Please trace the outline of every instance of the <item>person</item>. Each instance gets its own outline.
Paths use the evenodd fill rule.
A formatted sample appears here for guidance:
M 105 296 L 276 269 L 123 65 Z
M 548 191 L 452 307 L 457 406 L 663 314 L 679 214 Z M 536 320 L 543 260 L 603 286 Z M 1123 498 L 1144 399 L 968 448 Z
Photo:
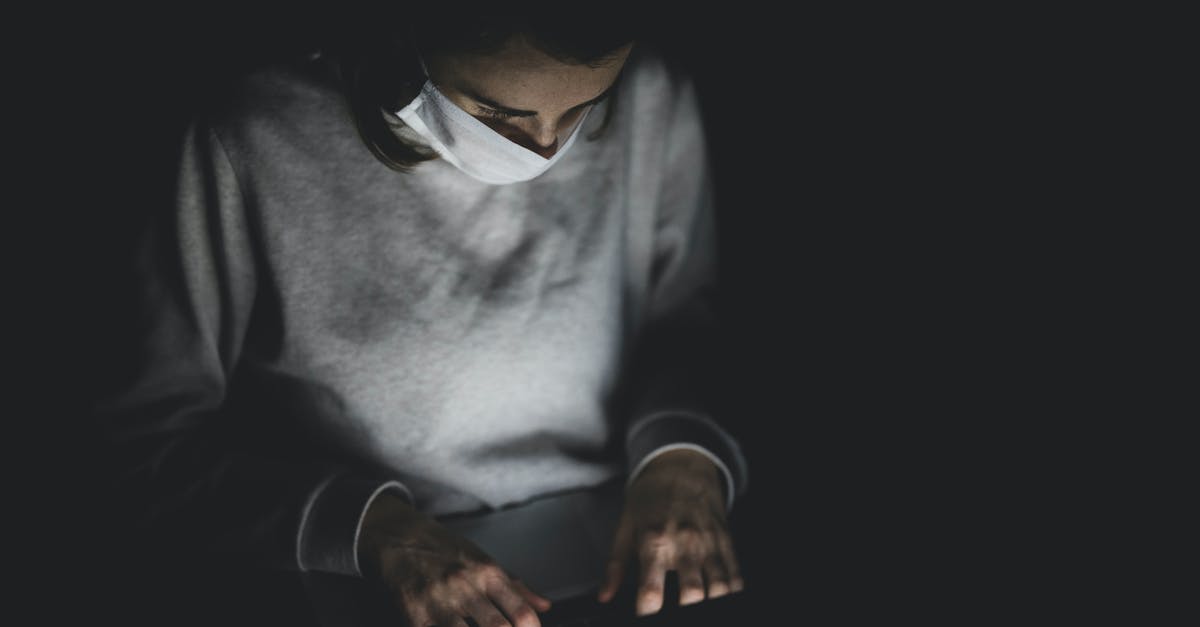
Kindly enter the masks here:
M 137 368 L 95 404 L 95 423 L 113 451 L 105 497 L 153 541 L 190 545 L 216 563 L 297 573 L 322 572 L 375 581 L 410 624 L 535 626 L 553 602 L 517 579 L 481 549 L 439 522 L 441 516 L 514 507 L 543 496 L 623 481 L 625 498 L 595 598 L 608 603 L 624 583 L 636 583 L 637 614 L 660 611 L 667 571 L 677 573 L 681 605 L 738 592 L 744 586 L 726 517 L 748 486 L 748 466 L 737 442 L 715 413 L 716 237 L 710 165 L 694 81 L 645 42 L 622 15 L 583 20 L 511 7 L 452 16 L 449 7 L 406 8 L 401 20 L 380 18 L 304 59 L 256 67 L 197 110 L 182 136 L 173 205 L 154 214 L 140 241 Z

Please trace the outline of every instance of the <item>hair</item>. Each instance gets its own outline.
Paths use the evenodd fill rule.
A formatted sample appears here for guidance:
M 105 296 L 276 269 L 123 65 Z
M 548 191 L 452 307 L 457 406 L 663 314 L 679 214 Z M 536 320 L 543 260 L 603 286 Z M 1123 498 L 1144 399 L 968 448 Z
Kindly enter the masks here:
M 513 36 L 522 36 L 531 46 L 563 63 L 598 67 L 614 60 L 619 49 L 637 39 L 638 31 L 626 12 L 608 10 L 582 20 L 565 10 L 536 10 L 538 3 L 517 3 L 517 8 L 487 9 L 472 5 L 468 12 L 462 5 L 442 2 L 438 8 L 409 7 L 399 16 L 382 15 L 343 31 L 323 44 L 321 52 L 333 63 L 360 138 L 379 161 L 395 171 L 408 172 L 419 163 L 437 158 L 437 154 L 425 145 L 406 140 L 395 131 L 407 126 L 393 114 L 411 102 L 418 94 L 425 81 L 415 50 L 425 53 L 466 53 L 487 54 L 499 51 Z M 595 140 L 608 127 L 614 112 L 618 84 L 614 84 L 602 124 L 588 139 Z

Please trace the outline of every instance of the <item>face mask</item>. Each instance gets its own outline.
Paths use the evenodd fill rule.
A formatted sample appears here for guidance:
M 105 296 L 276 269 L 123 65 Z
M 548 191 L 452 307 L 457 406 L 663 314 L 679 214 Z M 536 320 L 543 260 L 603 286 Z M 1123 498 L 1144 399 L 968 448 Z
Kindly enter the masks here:
M 433 85 L 426 70 L 426 80 L 420 93 L 412 102 L 395 114 L 425 140 L 440 156 L 463 172 L 481 181 L 492 184 L 508 184 L 530 180 L 542 174 L 563 156 L 574 141 L 590 110 L 590 105 L 576 123 L 568 138 L 549 160 L 509 140 L 452 102 Z M 420 64 L 425 71 L 423 58 Z

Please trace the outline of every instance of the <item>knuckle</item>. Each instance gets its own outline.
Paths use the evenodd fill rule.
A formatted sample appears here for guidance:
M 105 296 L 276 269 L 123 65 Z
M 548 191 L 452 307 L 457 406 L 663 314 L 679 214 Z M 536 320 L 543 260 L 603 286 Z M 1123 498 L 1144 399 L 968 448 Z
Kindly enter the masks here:
M 674 540 L 679 543 L 688 546 L 700 545 L 705 535 L 698 529 L 689 526 L 687 527 L 681 527 L 676 530 L 674 534 Z
M 533 592 L 519 580 L 514 578 L 509 578 L 507 581 L 500 584 L 502 588 L 501 593 L 512 595 L 515 599 L 524 599 L 524 594 Z
M 675 542 L 675 534 L 664 531 L 648 531 L 643 533 L 638 544 L 643 549 L 657 549 L 673 545 Z
M 639 557 L 643 567 L 647 567 L 661 562 L 665 562 L 669 547 L 664 544 L 652 544 L 648 543 L 641 546 L 639 552 Z
M 669 540 L 669 536 L 665 529 L 659 528 L 647 528 L 642 531 L 641 536 L 642 544 L 654 544 L 663 543 Z
M 486 580 L 493 581 L 507 579 L 507 575 L 503 569 L 498 564 L 492 563 L 485 563 L 477 566 L 475 570 L 476 574 Z
M 466 589 L 473 587 L 473 578 L 470 572 L 464 570 L 447 575 L 442 582 L 441 588 L 443 592 L 448 592 L 456 594 Z

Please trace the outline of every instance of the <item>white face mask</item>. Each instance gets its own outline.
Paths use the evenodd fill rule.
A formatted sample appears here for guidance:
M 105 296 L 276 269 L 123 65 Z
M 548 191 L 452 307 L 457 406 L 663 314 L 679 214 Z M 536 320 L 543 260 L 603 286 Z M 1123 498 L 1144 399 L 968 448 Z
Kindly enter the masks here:
M 574 141 L 592 107 L 588 107 L 575 125 L 568 138 L 555 153 L 548 159 L 509 140 L 461 108 L 439 91 L 428 78 L 426 70 L 427 79 L 419 95 L 408 105 L 396 112 L 397 116 L 429 143 L 439 155 L 465 173 L 481 181 L 492 184 L 508 184 L 530 180 L 543 173 L 565 154 Z M 423 58 L 420 65 L 425 69 Z

